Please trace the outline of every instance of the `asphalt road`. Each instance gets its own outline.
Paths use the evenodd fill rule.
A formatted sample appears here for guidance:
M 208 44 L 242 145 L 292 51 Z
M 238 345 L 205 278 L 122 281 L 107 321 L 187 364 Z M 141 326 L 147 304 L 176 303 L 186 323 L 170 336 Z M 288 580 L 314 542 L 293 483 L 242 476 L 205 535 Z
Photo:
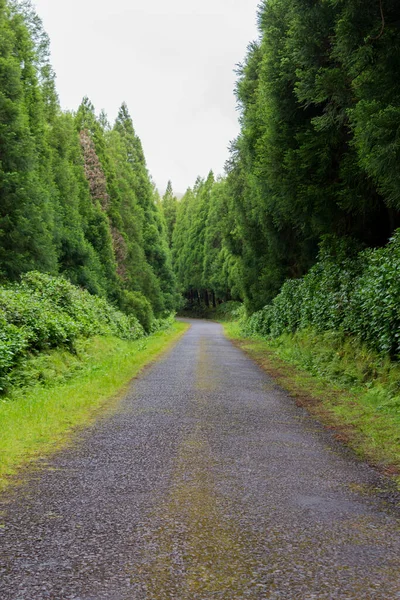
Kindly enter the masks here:
M 30 475 L 25 484 L 2 498 L 0 521 L 0 600 L 181 600 L 214 599 L 400 599 L 400 532 L 396 510 L 386 498 L 385 483 L 370 467 L 356 460 L 266 375 L 223 336 L 220 325 L 197 321 L 173 350 L 136 380 L 118 410 L 77 436 L 75 443 Z

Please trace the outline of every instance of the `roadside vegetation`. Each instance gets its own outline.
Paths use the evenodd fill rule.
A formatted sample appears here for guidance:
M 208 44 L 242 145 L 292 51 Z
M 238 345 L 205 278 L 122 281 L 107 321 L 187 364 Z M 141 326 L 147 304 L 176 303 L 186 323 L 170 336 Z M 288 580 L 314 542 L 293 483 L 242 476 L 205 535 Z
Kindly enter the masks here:
M 15 476 L 23 465 L 48 455 L 66 444 L 79 427 L 87 426 L 109 408 L 115 408 L 117 402 L 127 390 L 127 384 L 145 367 L 177 341 L 187 328 L 187 324 L 166 320 L 156 333 L 137 339 L 127 339 L 108 334 L 76 339 L 73 352 L 65 347 L 28 354 L 13 374 L 13 383 L 6 394 L 0 397 L 0 490 L 5 488 L 8 484 L 16 482 Z
M 113 335 L 122 339 L 134 340 L 144 336 L 145 331 L 135 316 L 122 313 L 106 301 L 74 286 L 66 280 L 35 272 L 31 272 L 23 276 L 21 282 L 7 285 L 0 288 L 0 317 L 1 321 L 0 354 L 0 389 L 4 392 L 18 378 L 18 374 L 26 361 L 32 354 L 58 347 L 64 347 L 75 353 L 78 340 L 99 335 Z

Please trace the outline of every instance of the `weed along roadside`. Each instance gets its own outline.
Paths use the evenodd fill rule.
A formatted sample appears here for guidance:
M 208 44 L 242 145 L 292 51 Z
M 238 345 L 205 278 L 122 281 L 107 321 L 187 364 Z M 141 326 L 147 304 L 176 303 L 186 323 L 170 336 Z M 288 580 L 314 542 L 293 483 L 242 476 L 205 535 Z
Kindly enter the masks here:
M 112 408 L 127 388 L 128 383 L 145 367 L 173 346 L 189 327 L 187 323 L 173 322 L 166 329 L 137 340 L 120 339 L 114 336 L 97 336 L 77 341 L 75 353 L 59 349 L 33 357 L 24 364 L 24 379 L 40 371 L 42 382 L 10 389 L 9 394 L 2 397 L 0 401 L 0 491 L 17 482 L 23 466 L 43 458 L 69 443 L 77 428 L 88 426 L 106 410 Z
M 354 450 L 357 455 L 394 479 L 400 489 L 400 417 L 395 400 L 400 376 L 400 366 L 368 350 L 353 339 L 347 342 L 332 340 L 332 334 L 325 335 L 307 331 L 284 335 L 276 339 L 268 339 L 244 334 L 238 321 L 227 321 L 223 323 L 226 336 L 253 359 L 293 397 L 298 405 L 305 408 L 327 427 L 335 432 L 336 438 Z M 367 365 L 370 372 L 369 378 L 364 374 Z

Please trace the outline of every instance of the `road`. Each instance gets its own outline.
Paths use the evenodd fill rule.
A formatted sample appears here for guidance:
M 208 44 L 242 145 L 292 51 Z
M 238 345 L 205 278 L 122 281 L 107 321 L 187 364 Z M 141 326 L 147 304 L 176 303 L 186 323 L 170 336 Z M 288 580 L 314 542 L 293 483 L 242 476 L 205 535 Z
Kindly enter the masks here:
M 81 600 L 330 599 L 400 599 L 400 530 L 395 508 L 386 499 L 383 481 L 372 468 L 357 460 L 238 349 L 225 338 L 218 324 L 194 320 L 190 329 L 174 349 L 136 379 L 119 408 L 76 436 L 75 442 L 30 474 L 26 482 L 2 499 L 0 522 L 0 599 L 5 600 Z

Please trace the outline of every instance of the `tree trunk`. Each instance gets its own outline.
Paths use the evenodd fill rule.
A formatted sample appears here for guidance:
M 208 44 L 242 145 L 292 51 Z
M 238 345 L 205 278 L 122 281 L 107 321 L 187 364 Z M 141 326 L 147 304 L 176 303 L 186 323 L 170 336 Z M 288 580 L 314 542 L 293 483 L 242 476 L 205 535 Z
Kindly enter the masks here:
M 208 290 L 204 290 L 204 297 L 206 306 L 209 307 L 210 305 L 209 299 L 209 295 Z

